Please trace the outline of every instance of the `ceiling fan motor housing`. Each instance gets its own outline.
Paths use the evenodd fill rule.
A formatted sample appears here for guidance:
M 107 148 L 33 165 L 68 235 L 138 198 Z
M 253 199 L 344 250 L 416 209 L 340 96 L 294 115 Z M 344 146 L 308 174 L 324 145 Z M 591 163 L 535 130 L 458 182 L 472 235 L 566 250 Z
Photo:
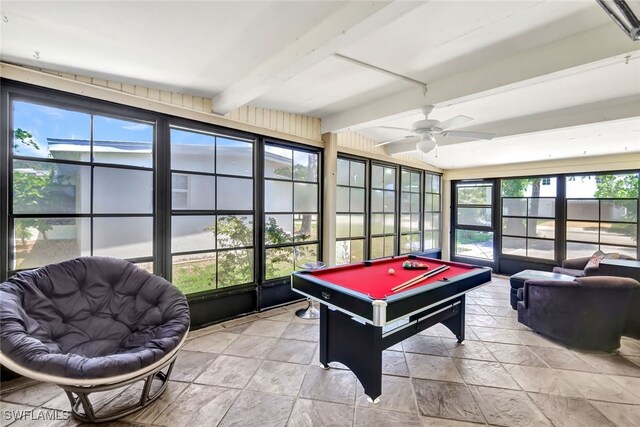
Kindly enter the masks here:
M 418 133 L 429 132 L 433 132 L 442 131 L 436 126 L 441 122 L 437 120 L 428 119 L 424 119 L 413 123 L 412 127 L 414 131 Z

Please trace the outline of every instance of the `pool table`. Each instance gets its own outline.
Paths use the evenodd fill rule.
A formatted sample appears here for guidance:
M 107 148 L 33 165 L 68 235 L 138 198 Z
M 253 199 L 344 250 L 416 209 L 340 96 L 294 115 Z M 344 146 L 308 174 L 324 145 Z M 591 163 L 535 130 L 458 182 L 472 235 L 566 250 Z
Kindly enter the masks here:
M 489 268 L 408 255 L 316 270 L 305 270 L 292 273 L 291 285 L 293 290 L 320 303 L 320 363 L 327 370 L 330 362 L 341 362 L 354 372 L 370 401 L 376 402 L 382 393 L 382 351 L 409 337 L 438 323 L 442 323 L 462 342 L 465 336 L 465 294 L 491 281 L 491 269 Z M 394 291 L 391 289 L 424 273 L 444 265 L 450 268 L 402 290 Z M 428 270 L 406 270 L 402 265 L 407 260 L 419 262 L 427 266 Z

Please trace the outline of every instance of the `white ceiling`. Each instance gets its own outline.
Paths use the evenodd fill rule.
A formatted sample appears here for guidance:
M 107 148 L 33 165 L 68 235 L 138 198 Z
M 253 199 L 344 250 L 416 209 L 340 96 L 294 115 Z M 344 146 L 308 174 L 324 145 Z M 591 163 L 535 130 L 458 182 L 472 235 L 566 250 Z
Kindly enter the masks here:
M 462 129 L 495 133 L 492 141 L 468 141 L 441 137 L 439 150 L 423 157 L 427 163 L 446 169 L 607 154 L 640 152 L 640 42 L 631 42 L 593 0 L 501 1 L 365 1 L 224 2 L 220 1 L 34 2 L 4 0 L 1 4 L 0 60 L 212 97 L 218 113 L 245 104 L 322 117 L 323 131 L 355 130 L 379 142 L 403 136 L 403 132 L 377 128 L 381 125 L 405 127 L 422 118 L 418 107 L 431 104 L 436 106 L 430 118 L 443 120 L 460 114 L 475 118 Z M 418 85 L 336 58 L 335 52 L 426 83 L 426 95 Z

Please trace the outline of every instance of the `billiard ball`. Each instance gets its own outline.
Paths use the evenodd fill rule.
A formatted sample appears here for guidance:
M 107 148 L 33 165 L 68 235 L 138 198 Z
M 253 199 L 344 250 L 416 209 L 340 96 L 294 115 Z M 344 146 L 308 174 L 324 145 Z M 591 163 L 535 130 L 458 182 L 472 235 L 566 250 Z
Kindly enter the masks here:
M 395 274 L 395 270 L 392 268 L 391 268 L 388 270 L 388 274 L 393 275 Z

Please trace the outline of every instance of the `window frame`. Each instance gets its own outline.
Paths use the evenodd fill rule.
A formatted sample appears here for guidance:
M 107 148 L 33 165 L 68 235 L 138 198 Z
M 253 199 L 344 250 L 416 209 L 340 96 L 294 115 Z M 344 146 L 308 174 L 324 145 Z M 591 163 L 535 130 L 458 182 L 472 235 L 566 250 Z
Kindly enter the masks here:
M 349 211 L 338 211 L 337 199 L 336 202 L 336 216 L 341 215 L 350 215 L 349 232 L 349 237 L 337 237 L 337 222 L 336 225 L 336 236 L 335 240 L 336 252 L 338 243 L 346 241 L 350 243 L 353 241 L 362 241 L 363 247 L 363 261 L 368 259 L 368 245 L 370 224 L 369 215 L 369 207 L 370 195 L 368 190 L 370 181 L 368 173 L 368 164 L 367 159 L 364 159 L 339 153 L 337 157 L 336 171 L 336 200 L 338 194 L 338 188 L 349 188 Z M 351 216 L 355 213 L 351 211 L 350 197 L 351 197 L 351 188 L 362 189 L 364 193 L 363 222 L 363 237 L 355 237 L 351 236 Z M 338 173 L 337 168 L 340 160 L 349 161 L 349 180 L 351 177 L 351 163 L 361 163 L 364 171 L 364 182 L 362 187 L 347 185 L 341 185 L 337 183 L 337 177 Z M 338 264 L 336 255 L 336 265 L 346 265 L 344 264 Z M 350 250 L 350 261 L 351 259 L 351 248 Z M 360 214 L 359 211 L 354 214 Z
M 323 209 L 322 191 L 323 179 L 323 150 L 315 147 L 303 146 L 283 140 L 272 138 L 264 138 L 257 159 L 261 182 L 260 187 L 261 193 L 259 197 L 261 221 L 259 240 L 261 254 L 260 276 L 258 280 L 266 287 L 288 283 L 290 276 L 275 277 L 266 279 L 267 265 L 267 259 L 266 250 L 273 248 L 292 247 L 294 252 L 294 271 L 299 270 L 295 257 L 295 247 L 314 244 L 318 247 L 317 260 L 322 259 L 323 255 L 322 221 Z M 267 245 L 264 233 L 267 213 L 264 201 L 266 184 L 267 180 L 292 183 L 292 210 L 288 212 L 272 212 L 273 215 L 295 215 L 295 183 L 309 183 L 317 185 L 316 195 L 317 199 L 317 213 L 311 213 L 317 215 L 317 239 L 313 241 L 295 242 L 295 238 L 292 234 L 293 242 L 271 245 Z M 292 179 L 267 177 L 265 171 L 265 155 L 267 146 L 271 146 L 296 151 L 316 154 L 318 158 L 318 175 L 316 181 L 304 181 L 295 179 L 292 169 Z M 295 154 L 292 154 L 292 166 L 295 167 Z M 295 227 L 295 216 L 294 218 L 294 229 Z
M 417 169 L 401 166 L 400 169 L 400 181 L 399 190 L 400 197 L 398 237 L 398 254 L 403 255 L 424 252 L 424 223 L 425 211 L 424 207 L 426 186 L 426 173 Z M 417 214 L 411 210 L 411 199 L 410 202 L 410 212 L 403 212 L 402 207 L 402 194 L 407 194 L 411 195 L 418 194 L 418 208 L 417 212 L 418 218 L 418 227 L 417 231 L 402 232 L 402 215 L 411 215 Z M 402 252 L 402 236 L 418 236 L 419 242 L 419 247 L 417 251 Z M 409 192 L 403 191 L 403 172 L 408 172 L 410 177 Z M 411 183 L 412 181 L 411 174 L 418 174 L 418 187 L 417 191 L 411 191 Z
M 398 196 L 399 192 L 400 170 L 401 166 L 397 164 L 388 163 L 375 160 L 370 160 L 368 170 L 369 178 L 368 195 L 369 193 L 368 216 L 367 220 L 369 227 L 369 231 L 367 241 L 368 250 L 367 255 L 368 260 L 397 256 L 399 252 L 399 211 L 400 201 Z M 373 167 L 379 167 L 383 168 L 383 181 L 384 179 L 384 168 L 394 169 L 394 207 L 392 211 L 394 218 L 394 234 L 384 233 L 384 216 L 390 213 L 383 210 L 374 212 L 372 207 L 373 201 L 373 190 L 392 191 L 381 188 L 373 187 Z M 390 256 L 383 253 L 383 257 L 375 258 L 372 257 L 373 239 L 383 237 L 383 252 L 386 242 L 386 238 L 391 236 L 394 238 L 393 252 Z M 372 217 L 376 215 L 383 214 L 383 234 L 373 234 Z M 384 204 L 384 192 L 383 194 L 383 206 Z

